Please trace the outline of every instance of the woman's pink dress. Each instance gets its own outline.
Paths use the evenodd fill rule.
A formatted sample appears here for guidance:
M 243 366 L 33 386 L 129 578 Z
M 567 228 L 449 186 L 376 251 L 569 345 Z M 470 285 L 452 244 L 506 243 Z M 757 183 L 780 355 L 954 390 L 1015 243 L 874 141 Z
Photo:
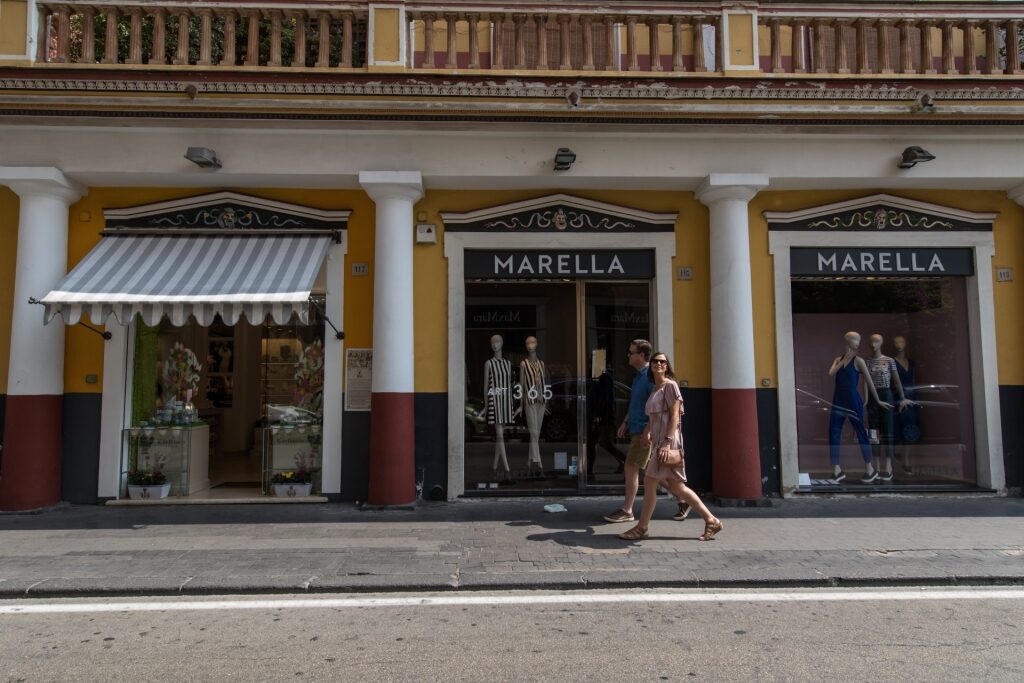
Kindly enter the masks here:
M 668 433 L 671 423 L 671 411 L 677 401 L 681 403 L 682 397 L 678 384 L 674 380 L 668 379 L 649 396 L 645 408 L 651 428 L 651 440 L 652 448 L 650 460 L 645 472 L 646 476 L 660 480 L 675 479 L 686 482 L 685 465 L 671 467 L 663 465 L 658 459 L 658 451 L 667 436 L 671 436 L 671 448 L 683 448 L 680 430 L 670 435 Z M 680 406 L 680 417 L 683 412 Z

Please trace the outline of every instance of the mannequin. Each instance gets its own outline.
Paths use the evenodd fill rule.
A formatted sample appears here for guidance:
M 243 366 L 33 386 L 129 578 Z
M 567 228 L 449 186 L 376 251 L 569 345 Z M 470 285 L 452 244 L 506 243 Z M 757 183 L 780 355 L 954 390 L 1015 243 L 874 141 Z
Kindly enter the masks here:
M 917 416 L 917 407 L 914 401 L 914 388 L 916 384 L 916 362 L 908 356 L 908 344 L 905 336 L 900 335 L 893 338 L 893 343 L 895 350 L 894 358 L 903 393 L 908 402 L 907 406 L 897 413 L 895 423 L 895 458 L 901 462 L 904 474 L 913 475 L 908 445 L 920 441 L 920 432 Z
M 485 362 L 484 375 L 485 398 L 487 422 L 495 427 L 495 450 L 492 468 L 496 481 L 498 473 L 498 467 L 501 463 L 505 479 L 509 479 L 510 471 L 505 450 L 504 431 L 505 425 L 513 423 L 512 388 L 512 363 L 502 357 L 503 339 L 500 335 L 494 335 L 489 339 L 494 356 Z
M 875 333 L 870 338 L 872 354 L 867 363 L 872 382 L 882 402 L 892 404 L 895 396 L 899 397 L 897 412 L 903 411 L 909 402 L 906 400 L 895 360 L 880 351 L 884 341 L 882 335 Z M 878 480 L 885 482 L 892 481 L 895 431 L 895 412 L 891 409 L 885 409 L 873 401 L 869 401 L 867 407 L 870 427 L 878 431 L 879 439 L 879 454 L 878 461 L 880 468 Z
M 828 375 L 836 378 L 834 394 L 830 413 L 829 432 L 830 460 L 833 467 L 833 480 L 838 483 L 847 477 L 839 465 L 840 453 L 840 442 L 844 421 L 849 419 L 857 437 L 865 464 L 865 476 L 861 481 L 865 483 L 873 483 L 878 477 L 878 472 L 872 464 L 872 456 L 868 436 L 864 424 L 864 404 L 858 389 L 859 380 L 863 375 L 870 397 L 881 406 L 890 410 L 892 405 L 879 399 L 864 359 L 857 355 L 861 339 L 860 333 L 849 331 L 844 336 L 844 354 L 833 359 Z
M 539 440 L 544 417 L 547 412 L 547 401 L 549 394 L 549 379 L 545 364 L 537 355 L 538 340 L 531 335 L 524 340 L 528 356 L 520 363 L 519 374 L 518 397 L 521 402 L 520 408 L 525 415 L 530 439 L 529 454 L 527 468 L 531 475 L 536 470 L 543 476 L 543 467 L 539 447 Z

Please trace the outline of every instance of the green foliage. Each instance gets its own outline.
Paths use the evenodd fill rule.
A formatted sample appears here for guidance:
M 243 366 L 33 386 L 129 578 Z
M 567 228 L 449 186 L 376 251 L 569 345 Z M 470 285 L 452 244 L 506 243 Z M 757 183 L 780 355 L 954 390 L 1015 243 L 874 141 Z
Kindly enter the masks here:
M 162 472 L 155 470 L 139 470 L 128 473 L 128 484 L 135 486 L 159 486 L 167 483 L 167 478 Z

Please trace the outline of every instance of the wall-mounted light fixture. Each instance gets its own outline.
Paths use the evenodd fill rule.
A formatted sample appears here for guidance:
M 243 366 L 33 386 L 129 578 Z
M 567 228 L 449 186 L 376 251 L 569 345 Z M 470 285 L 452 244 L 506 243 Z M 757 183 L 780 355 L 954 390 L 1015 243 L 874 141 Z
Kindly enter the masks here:
M 908 169 L 913 167 L 918 163 L 930 161 L 937 157 L 918 146 L 911 146 L 904 149 L 902 153 L 901 159 L 897 164 L 900 169 Z
M 185 158 L 191 161 L 202 168 L 222 168 L 221 162 L 217 159 L 215 151 L 211 149 L 203 147 L 188 147 Z
M 576 159 L 576 155 L 570 148 L 559 148 L 556 152 L 554 159 L 554 171 L 565 171 L 570 169 Z

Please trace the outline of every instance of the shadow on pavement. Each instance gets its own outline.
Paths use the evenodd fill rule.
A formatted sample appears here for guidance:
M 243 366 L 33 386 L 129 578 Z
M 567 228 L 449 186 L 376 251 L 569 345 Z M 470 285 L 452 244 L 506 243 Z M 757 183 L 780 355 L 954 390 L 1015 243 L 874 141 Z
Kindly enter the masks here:
M 362 510 L 349 503 L 334 504 L 272 505 L 211 505 L 120 507 L 63 505 L 39 512 L 0 514 L 0 530 L 127 529 L 158 525 L 303 524 L 452 523 L 501 523 L 518 526 L 533 526 L 576 534 L 589 528 L 603 525 L 602 517 L 622 499 L 617 497 L 584 497 L 574 498 L 473 499 L 446 503 L 426 503 L 413 510 Z M 749 508 L 710 506 L 723 520 L 746 518 L 791 518 L 1024 517 L 1024 498 L 930 496 L 884 497 L 774 499 L 771 507 Z M 661 497 L 656 515 L 659 520 L 669 516 L 675 505 L 666 497 Z M 569 511 L 562 513 L 545 513 L 542 507 L 551 502 L 561 502 Z M 701 520 L 693 518 L 683 524 L 698 526 Z M 639 512 L 639 500 L 634 511 Z

